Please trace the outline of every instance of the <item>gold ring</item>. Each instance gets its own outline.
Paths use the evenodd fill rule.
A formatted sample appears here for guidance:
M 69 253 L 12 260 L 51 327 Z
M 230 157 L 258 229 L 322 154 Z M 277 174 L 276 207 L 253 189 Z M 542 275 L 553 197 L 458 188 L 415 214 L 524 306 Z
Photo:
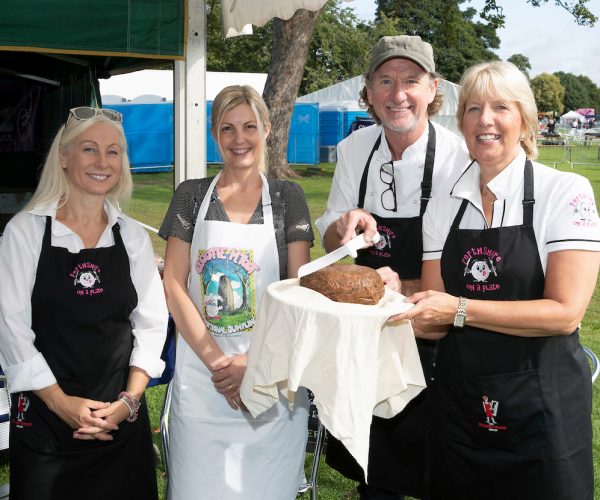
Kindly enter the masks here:
M 233 389 L 233 385 L 231 384 L 229 384 L 228 387 L 229 390 L 232 390 Z

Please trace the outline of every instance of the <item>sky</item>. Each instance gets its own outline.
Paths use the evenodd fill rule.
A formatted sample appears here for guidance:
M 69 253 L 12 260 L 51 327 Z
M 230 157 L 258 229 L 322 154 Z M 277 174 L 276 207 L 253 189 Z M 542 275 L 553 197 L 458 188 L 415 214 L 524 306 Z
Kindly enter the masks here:
M 561 71 L 588 76 L 600 87 L 600 19 L 594 28 L 578 26 L 569 13 L 554 4 L 553 0 L 540 7 L 533 7 L 524 0 L 498 0 L 498 4 L 503 6 L 506 18 L 505 27 L 497 31 L 501 41 L 500 49 L 495 51 L 501 59 L 505 60 L 515 53 L 520 53 L 528 57 L 531 64 L 530 76 L 534 77 L 544 72 L 550 73 Z M 171 72 L 162 71 L 146 73 L 142 72 L 114 77 L 108 80 L 100 80 L 101 95 L 116 94 L 131 99 L 142 94 L 154 94 L 173 100 L 172 79 Z M 341 5 L 354 9 L 358 18 L 371 21 L 375 15 L 375 0 L 351 0 Z M 600 18 L 600 0 L 588 0 L 587 8 Z M 484 4 L 483 0 L 472 0 L 462 5 L 470 5 L 478 9 Z
M 549 73 L 560 71 L 587 76 L 600 88 L 600 19 L 593 28 L 578 26 L 568 12 L 554 4 L 553 0 L 540 7 L 533 7 L 524 0 L 496 0 L 503 7 L 505 16 L 505 27 L 496 31 L 501 41 L 500 49 L 495 52 L 504 61 L 517 52 L 528 57 L 531 64 L 530 76 L 534 77 L 544 72 Z M 353 0 L 342 5 L 354 9 L 357 17 L 366 20 L 374 19 L 376 0 Z M 600 0 L 589 0 L 586 6 L 596 17 L 600 18 Z M 463 9 L 470 5 L 479 10 L 484 3 L 483 0 L 474 0 L 463 3 Z

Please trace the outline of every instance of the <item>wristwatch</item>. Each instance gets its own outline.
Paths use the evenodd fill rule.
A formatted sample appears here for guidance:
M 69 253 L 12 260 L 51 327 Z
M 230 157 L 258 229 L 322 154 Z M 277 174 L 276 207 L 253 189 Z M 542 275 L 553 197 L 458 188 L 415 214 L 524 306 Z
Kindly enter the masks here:
M 459 300 L 456 314 L 455 315 L 453 324 L 455 328 L 460 328 L 460 329 L 464 328 L 465 323 L 466 319 L 466 298 L 462 297 L 459 297 Z

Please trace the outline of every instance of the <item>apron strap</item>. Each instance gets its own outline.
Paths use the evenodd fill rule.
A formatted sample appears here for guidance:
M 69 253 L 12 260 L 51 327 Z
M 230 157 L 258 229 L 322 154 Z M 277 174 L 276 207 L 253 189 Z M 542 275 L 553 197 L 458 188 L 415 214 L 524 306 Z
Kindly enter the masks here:
M 522 202 L 523 206 L 523 226 L 531 226 L 533 221 L 533 207 L 535 203 L 534 194 L 534 185 L 533 168 L 530 160 L 526 160 L 524 171 L 524 194 Z M 451 226 L 452 229 L 458 229 L 458 227 L 469 202 L 464 198 Z
M 523 203 L 523 225 L 527 226 L 531 226 L 533 222 L 533 208 L 535 203 L 534 194 L 534 181 L 532 164 L 530 160 L 526 160 L 524 172 L 524 195 L 522 203 Z
M 420 216 L 422 217 L 424 214 L 431 196 L 432 184 L 432 179 L 434 164 L 436 145 L 436 135 L 435 128 L 429 120 L 428 124 L 429 132 L 424 169 L 424 173 L 421 185 L 421 195 Z
M 361 179 L 359 190 L 359 197 L 357 207 L 362 209 L 364 206 L 364 201 L 366 192 L 366 188 L 368 175 L 370 163 L 374 153 L 379 147 L 381 143 L 381 135 L 379 135 L 371 151 L 364 167 Z
M 421 194 L 420 217 L 422 217 L 426 209 L 428 203 L 431 197 L 432 183 L 436 145 L 436 134 L 434 126 L 428 120 L 428 138 L 424 168 L 424 172 L 421 184 Z M 367 182 L 370 163 L 374 153 L 379 147 L 381 143 L 381 134 L 377 139 L 370 153 L 363 170 L 359 190 L 358 208 L 363 208 L 366 191 Z
M 461 221 L 465 211 L 468 204 L 469 203 L 467 199 L 463 199 L 463 200 L 451 226 L 451 229 L 458 229 L 459 225 Z
M 43 248 L 47 248 L 51 247 L 51 228 L 52 220 L 51 216 L 46 216 L 45 230 L 43 238 L 43 242 L 42 244 Z

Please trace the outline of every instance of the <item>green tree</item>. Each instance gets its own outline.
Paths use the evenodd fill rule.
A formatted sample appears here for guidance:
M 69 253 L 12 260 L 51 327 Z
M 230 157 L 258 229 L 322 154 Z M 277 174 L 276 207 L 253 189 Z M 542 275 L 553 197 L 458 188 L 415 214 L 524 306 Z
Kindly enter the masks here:
M 475 22 L 476 8 L 466 8 L 463 12 L 459 7 L 466 0 L 431 0 L 426 3 L 417 3 L 411 0 L 378 0 L 378 8 L 377 23 L 382 21 L 384 15 L 395 19 L 400 32 L 411 35 L 418 35 L 433 45 L 437 70 L 448 80 L 457 82 L 466 68 L 480 61 L 498 59 L 492 50 L 499 48 L 500 43 L 495 27 L 488 23 Z
M 546 73 L 542 73 L 531 80 L 531 84 L 538 110 L 546 112 L 551 111 L 555 112 L 560 115 L 564 110 L 564 106 L 563 102 L 565 93 L 565 89 L 557 76 Z
M 253 36 L 241 36 L 225 39 L 222 33 L 221 10 L 221 1 L 211 0 L 209 4 L 207 0 L 207 52 L 206 63 L 208 71 L 242 72 L 263 73 L 267 72 L 271 56 L 272 32 L 272 22 L 267 23 L 264 27 L 253 27 Z
M 581 80 L 581 78 L 571 73 L 567 73 L 560 71 L 553 74 L 558 77 L 565 90 L 564 100 L 563 103 L 566 111 L 579 109 L 580 108 L 590 107 L 589 103 L 593 100 L 589 93 L 589 89 Z
M 528 79 L 530 79 L 529 70 L 531 70 L 531 65 L 529 59 L 525 56 L 519 53 L 514 54 L 507 59 L 507 61 L 513 64 L 526 75 Z
M 580 75 L 578 78 L 581 84 L 587 89 L 589 96 L 588 104 L 584 107 L 594 108 L 596 111 L 596 113 L 600 113 L 600 89 L 590 78 L 586 76 Z
M 373 42 L 372 37 L 373 29 L 371 24 L 359 22 L 351 8 L 342 8 L 340 2 L 336 0 L 327 2 L 321 12 L 310 45 L 300 90 L 301 95 L 312 92 L 362 73 L 368 60 Z

